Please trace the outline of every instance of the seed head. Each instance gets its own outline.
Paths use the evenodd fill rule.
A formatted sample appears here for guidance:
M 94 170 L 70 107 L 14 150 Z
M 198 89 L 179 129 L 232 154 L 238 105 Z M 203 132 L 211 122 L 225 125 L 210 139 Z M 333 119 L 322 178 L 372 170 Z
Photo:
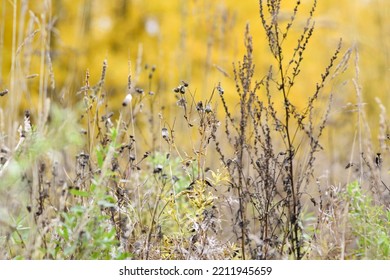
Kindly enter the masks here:
M 0 96 L 4 96 L 5 95 L 8 93 L 8 89 L 6 89 L 1 91 L 0 92 Z
M 163 129 L 162 127 L 162 136 L 165 140 L 166 139 L 169 137 L 168 129 L 164 127 Z
M 156 166 L 153 171 L 154 174 L 160 173 L 162 171 L 163 167 L 163 166 L 159 164 L 157 165 Z
M 122 106 L 125 107 L 130 103 L 131 103 L 132 97 L 133 96 L 129 93 L 128 93 L 122 103 Z
M 205 108 L 205 112 L 207 113 L 211 113 L 212 112 L 211 105 L 209 104 L 207 104 Z

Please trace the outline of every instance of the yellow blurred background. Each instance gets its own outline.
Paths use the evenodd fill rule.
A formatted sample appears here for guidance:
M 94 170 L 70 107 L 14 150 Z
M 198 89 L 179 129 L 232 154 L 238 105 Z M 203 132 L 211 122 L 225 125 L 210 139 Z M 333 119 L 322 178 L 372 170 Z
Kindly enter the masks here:
M 200 90 L 208 90 L 219 81 L 225 82 L 226 78 L 220 69 L 232 77 L 232 62 L 238 61 L 244 53 L 243 38 L 245 24 L 250 22 L 255 48 L 255 57 L 259 70 L 267 69 L 268 63 L 267 47 L 260 24 L 258 1 L 243 1 L 221 0 L 211 1 L 191 0 L 150 1 L 132 0 L 96 1 L 46 0 L 40 1 L 2 0 L 1 8 L 2 46 L 2 85 L 6 85 L 11 61 L 12 36 L 14 11 L 13 5 L 17 6 L 16 21 L 18 31 L 23 26 L 24 34 L 17 33 L 17 47 L 29 36 L 28 29 L 32 15 L 36 16 L 33 29 L 39 29 L 39 25 L 45 22 L 52 25 L 50 42 L 56 79 L 64 82 L 71 74 L 76 81 L 83 80 L 83 72 L 89 67 L 92 76 L 98 77 L 102 62 L 106 57 L 109 64 L 109 73 L 107 77 L 107 87 L 118 93 L 126 86 L 129 58 L 135 68 L 137 56 L 141 53 L 142 63 L 157 66 L 160 77 L 164 77 L 164 81 L 160 81 L 162 89 L 170 89 L 183 79 L 189 80 Z M 314 39 L 309 47 L 310 54 L 306 58 L 306 66 L 314 70 L 312 79 L 318 79 L 315 75 L 322 71 L 321 66 L 327 63 L 340 38 L 344 39 L 344 50 L 356 43 L 360 49 L 362 78 L 368 91 L 379 95 L 388 87 L 389 61 L 390 33 L 389 16 L 390 2 L 386 0 L 329 0 L 319 1 L 315 19 L 317 23 Z M 302 8 L 297 20 L 296 31 L 303 27 L 312 0 L 302 1 Z M 40 33 L 34 36 L 34 43 L 38 49 Z M 291 7 L 285 7 L 283 12 L 288 19 Z M 78 73 L 68 73 L 75 68 Z M 294 41 L 288 42 L 294 48 Z M 381 86 L 379 91 L 375 85 Z
M 85 81 L 85 71 L 89 69 L 92 83 L 99 82 L 103 60 L 107 59 L 108 67 L 105 85 L 110 107 L 119 108 L 126 92 L 128 74 L 132 75 L 134 85 L 157 93 L 162 107 L 174 102 L 172 91 L 182 80 L 189 82 L 192 90 L 198 97 L 207 98 L 219 81 L 224 86 L 227 98 L 234 104 L 235 99 L 232 63 L 240 60 L 244 53 L 244 34 L 246 22 L 250 24 L 254 45 L 254 58 L 256 66 L 256 76 L 259 80 L 266 75 L 271 59 L 259 17 L 259 2 L 254 0 L 235 1 L 231 0 L 171 0 L 167 1 L 149 0 L 98 0 L 1 0 L 0 89 L 10 88 L 12 67 L 20 67 L 23 75 L 30 78 L 25 87 L 20 94 L 26 96 L 12 106 L 30 106 L 39 87 L 42 56 L 42 44 L 47 43 L 45 49 L 50 51 L 52 83 L 51 95 L 65 104 L 72 104 L 78 91 Z M 358 47 L 360 58 L 360 81 L 370 113 L 378 108 L 372 97 L 378 96 L 385 105 L 389 106 L 390 78 L 390 0 L 328 0 L 318 2 L 315 14 L 316 28 L 304 59 L 302 71 L 294 93 L 298 104 L 306 102 L 308 95 L 312 93 L 338 43 L 339 38 L 343 39 L 342 54 L 354 45 Z M 339 79 L 338 84 L 331 85 L 327 91 L 335 94 L 334 112 L 341 111 L 348 102 L 357 103 L 351 79 L 355 74 L 355 66 L 351 60 L 348 71 Z M 293 35 L 284 46 L 292 51 L 295 46 L 295 40 L 304 26 L 313 0 L 303 0 L 293 30 Z M 296 1 L 282 1 L 282 22 L 291 17 L 291 9 Z M 149 68 L 145 70 L 145 64 L 157 67 L 150 86 L 148 82 Z M 12 66 L 12 49 L 17 55 Z M 0 102 L 5 107 L 8 101 L 3 98 Z

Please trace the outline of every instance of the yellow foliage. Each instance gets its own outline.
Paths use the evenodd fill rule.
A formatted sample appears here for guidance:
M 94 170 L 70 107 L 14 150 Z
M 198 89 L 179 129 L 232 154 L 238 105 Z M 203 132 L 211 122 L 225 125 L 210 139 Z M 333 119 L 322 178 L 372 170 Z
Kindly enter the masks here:
M 9 100 L 8 105 L 12 108 L 26 109 L 32 103 L 40 102 L 37 96 L 45 87 L 49 87 L 51 96 L 60 101 L 72 104 L 82 98 L 75 93 L 82 87 L 86 69 L 90 71 L 92 84 L 99 82 L 102 60 L 107 59 L 109 67 L 105 85 L 109 106 L 119 108 L 126 93 L 128 74 L 132 75 L 133 85 L 158 94 L 156 102 L 159 107 L 174 105 L 176 101 L 171 90 L 184 79 L 188 82 L 198 97 L 207 98 L 219 81 L 224 87 L 228 101 L 233 104 L 237 103 L 231 64 L 240 60 L 244 52 L 243 35 L 246 22 L 250 23 L 255 48 L 254 60 L 259 81 L 266 73 L 271 62 L 267 43 L 260 23 L 257 1 L 240 1 L 226 0 L 210 1 L 202 0 L 184 1 L 180 0 L 162 1 L 152 0 L 148 1 L 134 0 L 102 1 L 39 0 L 25 1 L 2 1 L 0 14 L 4 16 L 0 22 L 2 31 L 0 87 L 14 89 L 14 100 Z M 386 0 L 369 0 L 349 1 L 330 0 L 318 2 L 315 15 L 316 27 L 305 58 L 299 80 L 293 93 L 298 106 L 305 104 L 336 46 L 339 38 L 343 38 L 345 50 L 355 44 L 359 47 L 360 57 L 361 81 L 368 101 L 372 101 L 371 96 L 385 97 L 390 88 L 388 76 L 390 67 L 389 14 L 390 2 Z M 304 26 L 312 1 L 304 0 L 301 5 L 291 37 L 284 42 L 286 61 L 295 47 L 296 39 Z M 342 86 L 335 84 L 328 89 L 338 94 L 339 107 L 348 102 L 356 103 L 352 86 Z M 295 1 L 282 1 L 281 23 L 287 23 Z M 150 72 L 144 70 L 144 64 L 155 65 L 157 69 L 150 85 L 147 77 Z M 350 66 L 350 72 L 345 74 L 345 79 L 351 79 L 354 68 Z M 10 87 L 15 82 L 26 83 L 24 87 Z M 38 74 L 34 79 L 24 78 Z M 4 97 L 0 102 L 6 102 Z

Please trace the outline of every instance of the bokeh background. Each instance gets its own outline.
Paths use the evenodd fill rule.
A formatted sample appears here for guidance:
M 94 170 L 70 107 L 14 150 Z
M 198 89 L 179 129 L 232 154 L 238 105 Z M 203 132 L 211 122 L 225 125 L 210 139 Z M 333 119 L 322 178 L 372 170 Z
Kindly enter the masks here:
M 108 67 L 104 88 L 111 108 L 119 108 L 126 93 L 128 75 L 132 74 L 133 85 L 157 93 L 159 106 L 168 108 L 176 103 L 172 90 L 183 80 L 187 81 L 198 97 L 207 98 L 219 82 L 224 86 L 227 98 L 233 105 L 237 103 L 234 84 L 232 63 L 239 61 L 244 53 L 244 37 L 245 25 L 249 22 L 255 47 L 254 56 L 258 80 L 265 76 L 272 61 L 259 17 L 259 5 L 257 0 L 236 1 L 230 0 L 171 0 L 167 1 L 115 0 L 111 1 L 73 0 L 1 0 L 0 59 L 0 88 L 10 88 L 14 91 L 0 101 L 2 106 L 17 108 L 22 112 L 37 101 L 41 74 L 42 49 L 48 50 L 50 56 L 45 56 L 50 63 L 51 97 L 65 105 L 75 104 L 81 98 L 76 94 L 84 83 L 86 70 L 89 70 L 92 84 L 99 81 L 103 61 L 107 59 Z M 316 22 L 315 32 L 307 50 L 299 80 L 294 93 L 297 104 L 304 104 L 318 81 L 341 37 L 343 41 L 341 55 L 351 48 L 357 48 L 359 56 L 359 80 L 374 136 L 378 121 L 378 105 L 373 99 L 378 96 L 385 106 L 389 106 L 390 78 L 390 0 L 328 0 L 318 2 L 314 18 Z M 355 127 L 340 119 L 350 113 L 350 107 L 357 103 L 352 77 L 356 75 L 356 68 L 352 58 L 347 69 L 324 93 L 333 93 L 335 97 L 329 125 L 337 127 L 334 134 L 353 133 Z M 297 37 L 305 25 L 312 0 L 303 0 L 293 31 Z M 17 49 L 14 68 L 20 62 L 20 77 L 28 79 L 24 87 L 11 87 L 11 80 L 22 83 L 17 76 L 12 77 L 12 49 Z M 281 15 L 282 21 L 289 19 L 295 1 L 284 1 Z M 148 78 L 152 65 L 157 67 L 151 84 Z M 293 37 L 284 44 L 293 51 L 295 41 Z
M 1 42 L 3 46 L 1 56 L 1 86 L 7 85 L 11 59 L 13 20 L 15 11 L 17 16 L 16 22 L 18 30 L 22 28 L 27 33 L 18 35 L 17 47 L 23 43 L 31 24 L 33 30 L 38 30 L 43 21 L 51 25 L 50 41 L 55 75 L 58 81 L 57 92 L 72 81 L 82 82 L 85 69 L 90 69 L 91 75 L 98 79 L 101 65 L 104 59 L 108 60 L 110 71 L 107 77 L 106 89 L 114 95 L 122 93 L 126 87 L 129 59 L 134 69 L 139 55 L 143 64 L 157 65 L 160 78 L 157 88 L 162 92 L 168 91 L 183 79 L 189 80 L 200 91 L 209 91 L 219 80 L 224 84 L 229 84 L 232 76 L 232 62 L 238 61 L 243 54 L 243 35 L 246 22 L 251 25 L 251 32 L 254 38 L 256 65 L 261 70 L 268 67 L 266 42 L 260 24 L 258 12 L 258 0 L 246 1 L 218 0 L 214 1 L 198 0 L 187 1 L 181 0 L 159 1 L 123 0 L 105 1 L 80 0 L 76 1 L 65 0 L 41 1 L 1 0 Z M 390 9 L 390 2 L 386 0 L 329 0 L 319 1 L 315 17 L 317 24 L 306 65 L 311 79 L 315 79 L 322 70 L 318 65 L 326 65 L 340 37 L 344 40 L 344 49 L 356 44 L 359 48 L 361 77 L 366 94 L 382 96 L 389 88 L 389 69 L 390 27 L 389 23 Z M 306 8 L 310 8 L 312 0 L 304 0 L 295 29 L 299 30 L 306 21 Z M 40 35 L 37 31 L 32 42 L 39 49 Z M 285 6 L 285 15 L 288 20 L 290 10 Z M 295 1 L 286 1 L 293 5 Z M 39 61 L 38 52 L 35 58 Z

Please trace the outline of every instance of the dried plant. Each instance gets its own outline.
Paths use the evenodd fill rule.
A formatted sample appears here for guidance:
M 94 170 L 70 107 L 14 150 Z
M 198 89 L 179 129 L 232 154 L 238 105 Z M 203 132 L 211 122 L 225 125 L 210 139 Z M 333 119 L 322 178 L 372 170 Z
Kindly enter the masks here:
M 248 23 L 244 35 L 245 53 L 242 60 L 233 64 L 232 75 L 235 85 L 233 89 L 218 82 L 207 94 L 208 84 L 196 85 L 187 77 L 179 80 L 172 93 L 164 87 L 164 80 L 172 77 L 170 73 L 159 73 L 159 68 L 144 63 L 141 46 L 133 70 L 129 60 L 127 77 L 123 82 L 123 91 L 116 100 L 107 85 L 110 72 L 108 60 L 103 60 L 96 84 L 92 83 L 94 71 L 85 71 L 82 85 L 67 85 L 63 90 L 58 90 L 54 71 L 57 61 L 51 49 L 55 28 L 48 0 L 42 18 L 31 13 L 26 30 L 20 31 L 18 43 L 13 42 L 9 90 L 1 86 L 0 101 L 7 100 L 9 106 L 0 110 L 0 259 L 181 259 L 327 259 L 388 258 L 388 216 L 389 185 L 385 170 L 388 153 L 388 129 L 386 107 L 380 100 L 376 100 L 380 110 L 378 148 L 373 144 L 364 106 L 362 89 L 359 83 L 358 50 L 349 48 L 340 60 L 341 40 L 316 82 L 302 81 L 304 63 L 315 27 L 314 16 L 318 1 L 313 0 L 303 27 L 297 24 L 303 8 L 300 0 L 295 1 L 287 21 L 282 21 L 282 0 L 259 0 L 260 25 L 266 36 L 271 64 L 263 73 L 254 65 L 259 52 L 253 42 Z M 333 183 L 323 171 L 327 164 L 318 160 L 319 153 L 327 147 L 322 142 L 335 96 L 327 93 L 327 84 L 346 71 L 352 54 L 355 54 L 355 75 L 352 81 L 357 101 L 354 106 L 356 133 L 347 165 L 345 181 Z M 31 86 L 25 81 L 37 78 L 37 101 L 29 97 L 29 110 L 18 112 L 23 91 L 29 93 Z M 32 54 L 39 54 L 39 74 L 30 71 Z M 307 100 L 303 107 L 298 93 L 300 83 L 305 85 Z M 206 72 L 210 73 L 212 42 L 209 41 Z M 86 23 L 90 21 L 91 7 L 86 5 Z M 225 77 L 230 77 L 229 70 L 216 66 Z M 34 44 L 36 35 L 41 34 L 38 49 Z M 166 94 L 172 95 L 177 99 L 170 104 Z M 87 23 L 82 34 L 90 32 Z M 213 25 L 211 38 L 218 30 Z M 226 21 L 221 29 L 230 28 Z
M 319 121 L 315 116 L 318 112 L 316 102 L 330 74 L 331 69 L 338 55 L 341 45 L 337 46 L 336 50 L 315 88 L 313 94 L 309 96 L 306 108 L 300 111 L 294 103 L 294 86 L 301 70 L 301 63 L 314 29 L 313 16 L 317 2 L 314 2 L 305 26 L 290 58 L 284 57 L 287 52 L 285 44 L 298 12 L 301 1 L 296 2 L 290 21 L 286 26 L 282 26 L 278 20 L 281 1 L 260 1 L 260 16 L 275 63 L 260 81 L 254 81 L 255 69 L 253 60 L 254 46 L 247 26 L 245 36 L 246 54 L 241 63 L 234 67 L 234 74 L 239 101 L 240 115 L 235 119 L 227 107 L 223 94 L 220 94 L 226 115 L 225 133 L 235 152 L 233 157 L 227 157 L 216 137 L 218 151 L 224 164 L 228 167 L 233 187 L 239 202 L 236 212 L 235 231 L 240 242 L 243 258 L 249 253 L 251 258 L 267 259 L 272 258 L 291 257 L 302 260 L 306 252 L 302 221 L 302 197 L 306 191 L 313 175 L 316 153 L 321 150 L 320 139 L 325 127 L 330 108 L 331 95 L 323 116 Z M 278 107 L 275 100 L 281 94 L 282 106 Z M 301 152 L 303 144 L 307 147 Z

